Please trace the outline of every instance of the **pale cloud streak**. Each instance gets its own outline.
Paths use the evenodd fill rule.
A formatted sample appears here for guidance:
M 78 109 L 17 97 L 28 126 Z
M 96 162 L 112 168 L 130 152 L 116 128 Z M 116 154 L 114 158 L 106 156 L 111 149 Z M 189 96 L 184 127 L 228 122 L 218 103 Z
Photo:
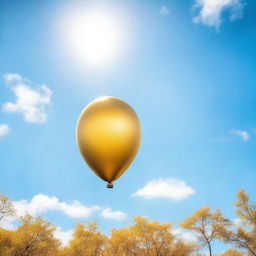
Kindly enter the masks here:
M 3 79 L 4 79 L 6 83 L 17 82 L 23 81 L 24 79 L 24 81 L 27 80 L 20 75 L 16 73 L 7 73 L 3 75 Z
M 193 18 L 193 22 L 197 24 L 202 22 L 202 24 L 210 27 L 214 27 L 218 30 L 222 22 L 222 14 L 226 9 L 229 13 L 229 20 L 232 21 L 242 18 L 243 14 L 244 6 L 244 4 L 242 0 L 196 0 L 196 2 L 194 6 L 194 9 L 199 9 L 199 14 Z
M 163 179 L 159 178 L 161 179 L 156 179 L 149 182 L 142 188 L 137 191 L 137 192 L 133 194 L 133 196 L 142 197 L 146 199 L 161 198 L 170 199 L 168 200 L 178 201 L 186 198 L 195 193 L 195 190 L 191 187 L 187 185 L 184 181 L 176 179 L 171 178 L 167 179 Z
M 162 5 L 160 8 L 160 14 L 163 16 L 165 16 L 169 14 L 170 12 L 170 11 L 166 6 Z
M 23 117 L 26 122 L 35 123 L 42 123 L 46 122 L 47 118 L 47 108 L 51 101 L 51 97 L 52 91 L 45 85 L 37 85 L 32 87 L 29 81 L 18 74 L 14 74 L 8 73 L 3 76 L 6 83 L 12 90 L 16 98 L 16 102 L 7 102 L 3 104 L 3 111 L 10 113 L 21 113 Z
M 8 125 L 6 124 L 0 124 L 0 137 L 3 137 L 9 134 L 10 129 Z
M 250 136 L 248 132 L 243 130 L 231 130 L 230 132 L 235 135 L 241 138 L 243 138 L 241 139 L 245 142 L 249 140 Z
M 120 221 L 125 219 L 127 216 L 127 214 L 123 212 L 119 211 L 112 211 L 112 209 L 111 208 L 107 208 L 102 210 L 101 215 L 102 217 L 108 219 L 112 219 Z

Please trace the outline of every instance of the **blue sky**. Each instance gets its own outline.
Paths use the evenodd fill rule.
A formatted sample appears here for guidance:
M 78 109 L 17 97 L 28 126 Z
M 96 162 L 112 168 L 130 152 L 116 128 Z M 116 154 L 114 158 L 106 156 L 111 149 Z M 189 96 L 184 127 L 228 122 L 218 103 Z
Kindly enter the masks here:
M 10 1 L 2 0 L 0 4 L 0 105 L 0 190 L 6 193 L 21 208 L 43 216 L 65 230 L 70 230 L 75 222 L 91 220 L 97 221 L 101 230 L 107 232 L 110 227 L 120 227 L 131 223 L 133 216 L 140 215 L 163 221 L 180 221 L 205 204 L 214 208 L 221 208 L 226 216 L 234 218 L 232 203 L 239 188 L 245 188 L 255 200 L 256 162 L 256 124 L 255 120 L 256 104 L 256 27 L 256 3 L 252 0 L 217 0 L 214 5 L 212 0 L 170 1 L 115 0 L 107 1 L 49 1 Z M 80 156 L 75 139 L 76 121 L 82 109 L 92 100 L 102 95 L 112 95 L 126 100 L 136 111 L 141 122 L 142 140 L 138 155 L 126 173 L 116 182 L 114 190 L 107 190 L 104 183 L 91 172 Z M 78 52 L 75 43 L 72 48 L 69 43 L 75 41 L 69 28 L 76 14 L 77 8 L 85 12 L 90 11 L 103 13 L 118 25 L 118 51 L 105 62 L 95 65 Z M 154 190 L 160 181 L 167 191 L 159 193 Z M 37 197 L 33 205 L 30 200 L 39 193 L 45 196 Z M 76 216 L 72 209 L 82 211 L 81 216 Z M 139 190 L 143 189 L 139 196 L 132 196 Z M 144 188 L 151 181 L 149 189 Z M 146 198 L 149 192 L 154 196 Z M 174 192 L 180 191 L 181 197 Z

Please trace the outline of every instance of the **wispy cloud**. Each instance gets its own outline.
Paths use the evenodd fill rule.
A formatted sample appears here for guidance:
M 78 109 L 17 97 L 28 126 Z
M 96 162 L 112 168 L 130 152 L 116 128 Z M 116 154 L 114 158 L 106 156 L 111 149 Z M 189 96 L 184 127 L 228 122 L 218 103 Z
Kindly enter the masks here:
M 162 5 L 160 8 L 160 14 L 163 16 L 165 16 L 169 14 L 170 12 L 170 11 L 166 6 Z
M 248 132 L 243 130 L 231 130 L 230 132 L 235 135 L 241 137 L 239 138 L 243 138 L 241 139 L 246 142 L 247 141 L 249 140 L 250 136 Z
M 6 83 L 17 82 L 23 81 L 27 80 L 20 75 L 16 73 L 7 73 L 3 75 L 3 79 L 4 79 Z
M 0 137 L 4 137 L 4 136 L 8 135 L 8 134 L 10 130 L 9 126 L 6 124 L 0 124 Z
M 243 14 L 244 6 L 244 4 L 242 0 L 196 0 L 196 2 L 194 6 L 194 9 L 199 9 L 199 14 L 193 18 L 193 22 L 199 24 L 197 23 L 201 23 L 210 27 L 214 27 L 218 30 L 222 22 L 222 15 L 225 10 L 228 10 L 230 14 L 229 17 L 230 21 L 234 21 L 234 20 L 242 18 Z
M 101 216 L 107 219 L 112 219 L 121 221 L 121 220 L 125 219 L 127 215 L 126 214 L 126 213 L 119 211 L 112 211 L 112 209 L 110 208 L 105 208 L 107 209 L 103 209 L 101 213 Z
M 184 181 L 176 179 L 171 178 L 167 179 L 163 179 L 159 178 L 161 179 L 156 179 L 151 181 L 146 184 L 146 186 L 140 189 L 135 193 L 132 195 L 135 196 L 142 197 L 146 199 L 159 198 L 164 198 L 176 201 L 182 200 L 195 193 L 195 190 L 191 187 L 187 185 Z
M 10 113 L 17 113 L 15 112 L 21 113 L 23 117 L 26 122 L 37 123 L 44 123 L 47 118 L 47 107 L 51 101 L 51 97 L 52 91 L 45 85 L 36 85 L 36 88 L 32 88 L 29 81 L 18 74 L 14 74 L 8 73 L 3 76 L 4 80 L 10 87 L 16 97 L 16 102 L 8 102 L 4 103 L 3 108 L 4 111 Z

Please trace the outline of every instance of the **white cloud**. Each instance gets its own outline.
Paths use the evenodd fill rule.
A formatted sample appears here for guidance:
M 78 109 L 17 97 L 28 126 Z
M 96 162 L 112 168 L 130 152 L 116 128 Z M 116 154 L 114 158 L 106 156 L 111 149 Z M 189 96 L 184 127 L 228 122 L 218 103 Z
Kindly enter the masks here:
M 63 247 L 67 246 L 68 245 L 70 240 L 71 240 L 73 234 L 73 230 L 68 230 L 64 231 L 60 228 L 62 227 L 57 227 L 57 228 L 54 233 L 55 238 L 59 239 L 61 242 Z
M 242 140 L 246 142 L 247 141 L 249 140 L 250 136 L 248 132 L 247 131 L 239 130 L 231 130 L 230 132 L 233 134 L 238 136 L 242 138 Z
M 242 222 L 240 218 L 235 218 L 234 220 L 233 218 L 233 223 L 236 225 L 241 225 Z
M 112 209 L 110 208 L 106 208 L 102 210 L 101 215 L 103 217 L 107 219 L 112 219 L 120 221 L 126 218 L 127 214 L 126 216 L 126 213 L 119 211 L 112 211 Z
M 6 124 L 1 124 L 0 127 L 0 137 L 2 137 L 8 135 L 8 134 L 10 130 L 9 126 Z
M 123 212 L 119 211 L 114 211 L 109 207 L 95 205 L 91 206 L 87 206 L 80 203 L 79 201 L 75 200 L 71 202 L 60 201 L 57 197 L 41 194 L 37 194 L 30 200 L 26 200 L 12 201 L 12 203 L 16 212 L 16 217 L 9 217 L 5 219 L 0 223 L 0 227 L 2 227 L 6 229 L 13 230 L 17 228 L 19 218 L 27 213 L 35 217 L 47 213 L 51 211 L 57 211 L 61 212 L 67 216 L 71 218 L 78 219 L 82 219 L 90 217 L 94 214 L 98 214 L 102 217 L 106 219 L 111 219 L 115 220 L 120 221 L 126 218 L 127 214 Z M 59 226 L 55 232 L 55 236 L 61 240 L 64 246 L 68 243 L 72 235 L 72 230 L 63 231 Z
M 100 215 L 105 218 L 110 219 L 123 220 L 126 216 L 125 212 L 118 211 L 112 211 L 112 209 L 108 207 L 104 207 L 96 205 L 92 206 L 86 206 L 80 203 L 79 201 L 75 200 L 69 203 L 60 201 L 57 197 L 40 194 L 36 194 L 30 201 L 26 200 L 12 201 L 13 204 L 18 216 L 22 216 L 27 213 L 31 214 L 33 216 L 38 216 L 45 213 L 49 211 L 59 211 L 72 218 L 85 218 L 90 217 L 94 212 L 100 212 Z
M 146 199 L 157 198 L 164 198 L 176 201 L 184 199 L 191 195 L 195 193 L 195 191 L 192 187 L 188 186 L 185 182 L 180 180 L 171 178 L 167 179 L 163 179 L 159 178 L 161 179 L 156 179 L 151 181 L 146 184 L 146 186 L 140 189 L 135 193 L 132 195 L 142 197 Z
M 90 207 L 82 205 L 79 201 L 74 201 L 70 203 L 58 201 L 60 200 L 57 197 L 44 195 L 45 194 L 36 194 L 31 200 L 31 201 L 24 200 L 16 201 L 13 202 L 14 207 L 17 213 L 17 215 L 22 216 L 26 213 L 28 213 L 34 216 L 36 216 L 40 215 L 49 211 L 59 211 L 72 218 L 85 218 L 89 217 L 92 213 L 100 209 L 100 207 L 98 206 L 92 206 Z
M 7 73 L 3 75 L 3 77 L 6 83 L 15 82 L 19 82 L 25 80 L 21 75 L 14 73 Z
M 170 10 L 165 6 L 161 6 L 160 9 L 160 14 L 163 16 L 165 16 L 169 14 L 170 12 Z
M 8 230 L 15 230 L 16 226 L 15 225 L 16 220 L 17 222 L 17 218 L 13 216 L 10 217 L 10 216 L 6 218 L 0 222 L 0 227 Z
M 188 242 L 195 242 L 196 240 L 196 238 L 192 232 L 185 231 L 180 228 L 176 228 L 178 229 L 171 230 L 173 231 L 171 232 L 179 238 L 184 240 Z
M 193 22 L 197 23 L 201 23 L 205 25 L 215 27 L 216 27 L 218 30 L 222 22 L 222 17 L 223 11 L 228 10 L 229 10 L 230 15 L 229 17 L 230 21 L 234 21 L 234 20 L 242 18 L 243 14 L 244 6 L 242 0 L 196 0 L 196 2 L 194 6 L 194 8 L 199 8 L 200 10 L 198 15 L 193 18 Z
M 6 82 L 10 82 L 12 81 L 16 83 L 10 87 L 14 93 L 16 97 L 16 102 L 6 102 L 3 106 L 3 110 L 6 112 L 13 113 L 17 112 L 21 113 L 25 121 L 33 123 L 44 123 L 47 118 L 46 108 L 50 104 L 51 100 L 51 96 L 52 92 L 46 85 L 40 85 L 36 88 L 32 88 L 20 75 L 16 74 L 6 74 L 4 77 Z

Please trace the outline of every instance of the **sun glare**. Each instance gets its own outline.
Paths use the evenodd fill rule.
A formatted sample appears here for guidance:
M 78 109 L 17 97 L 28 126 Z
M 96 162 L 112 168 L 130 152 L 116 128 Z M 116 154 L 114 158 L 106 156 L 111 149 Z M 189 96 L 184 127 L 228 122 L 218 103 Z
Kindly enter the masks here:
M 68 42 L 73 53 L 90 64 L 97 65 L 110 61 L 117 55 L 118 50 L 120 46 L 121 35 L 120 34 L 119 24 L 111 15 L 98 10 L 89 10 L 84 12 L 80 12 L 72 15 L 72 18 L 68 22 L 66 28 L 67 28 L 66 35 Z

